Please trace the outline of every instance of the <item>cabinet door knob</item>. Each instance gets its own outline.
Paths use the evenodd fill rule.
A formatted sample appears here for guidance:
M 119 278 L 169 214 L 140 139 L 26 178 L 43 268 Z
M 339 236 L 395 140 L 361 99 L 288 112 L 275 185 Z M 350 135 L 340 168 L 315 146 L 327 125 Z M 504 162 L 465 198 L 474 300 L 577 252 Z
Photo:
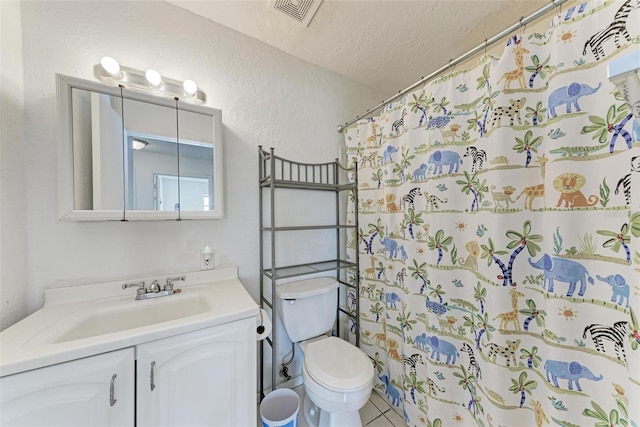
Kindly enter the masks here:
M 110 386 L 110 406 L 113 407 L 117 401 L 117 399 L 115 399 L 115 380 L 117 376 L 117 374 L 113 374 L 111 379 Z
M 156 362 L 154 361 L 151 362 L 150 371 L 150 390 L 153 392 L 156 386 L 155 384 L 154 369 Z

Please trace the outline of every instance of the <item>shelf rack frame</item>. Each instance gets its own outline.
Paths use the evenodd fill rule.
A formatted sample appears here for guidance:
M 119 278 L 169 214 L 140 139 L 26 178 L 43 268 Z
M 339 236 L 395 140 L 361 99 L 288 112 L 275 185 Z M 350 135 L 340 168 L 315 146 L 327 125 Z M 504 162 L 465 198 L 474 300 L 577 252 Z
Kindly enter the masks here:
M 340 306 L 340 292 L 338 292 L 336 330 L 340 337 L 340 312 L 350 318 L 355 326 L 356 346 L 360 347 L 359 257 L 358 244 L 359 238 L 358 215 L 354 215 L 354 223 L 349 225 L 341 224 L 341 215 L 346 212 L 341 209 L 341 193 L 346 191 L 351 193 L 354 204 L 354 211 L 358 213 L 358 198 L 357 163 L 348 169 L 337 160 L 327 163 L 302 163 L 276 156 L 273 147 L 267 151 L 258 146 L 259 160 L 260 276 L 260 307 L 269 307 L 274 326 L 270 336 L 261 342 L 259 346 L 260 367 L 259 371 L 259 390 L 261 398 L 264 398 L 265 345 L 270 345 L 272 358 L 271 389 L 275 390 L 277 386 L 276 378 L 278 358 L 277 351 L 278 334 L 275 325 L 277 314 L 277 304 L 273 303 L 276 296 L 276 284 L 278 280 L 323 272 L 335 271 L 337 281 L 355 294 L 355 311 L 351 312 Z M 292 226 L 275 226 L 276 214 L 275 197 L 277 189 L 288 189 L 335 192 L 335 224 Z M 276 258 L 276 235 L 281 232 L 303 232 L 310 230 L 335 230 L 336 250 L 336 258 L 303 264 L 278 266 Z M 341 258 L 341 254 L 347 255 L 347 238 L 341 241 L 341 234 L 346 230 L 354 230 L 354 258 L 351 262 Z M 268 232 L 270 239 L 269 265 L 265 266 L 265 236 Z M 264 203 L 267 196 L 269 200 L 268 224 L 265 224 L 265 210 Z M 341 271 L 348 279 L 348 269 L 352 271 L 351 281 L 341 279 Z M 270 285 L 271 301 L 265 295 L 265 285 Z M 347 297 L 344 305 L 348 307 Z

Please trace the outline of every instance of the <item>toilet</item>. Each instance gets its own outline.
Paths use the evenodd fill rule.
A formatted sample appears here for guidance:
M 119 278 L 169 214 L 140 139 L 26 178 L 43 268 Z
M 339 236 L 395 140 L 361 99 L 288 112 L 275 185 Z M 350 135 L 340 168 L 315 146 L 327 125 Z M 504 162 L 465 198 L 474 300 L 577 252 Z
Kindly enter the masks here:
M 336 337 L 324 335 L 332 330 L 336 319 L 336 311 L 338 283 L 334 278 L 320 277 L 311 279 L 283 284 L 276 288 L 279 312 L 285 329 L 291 341 L 298 344 L 303 356 L 302 376 L 306 396 L 304 400 L 303 411 L 305 419 L 310 426 L 362 426 L 359 411 L 365 404 L 371 395 L 374 376 L 373 366 L 369 358 L 363 351 L 346 341 Z

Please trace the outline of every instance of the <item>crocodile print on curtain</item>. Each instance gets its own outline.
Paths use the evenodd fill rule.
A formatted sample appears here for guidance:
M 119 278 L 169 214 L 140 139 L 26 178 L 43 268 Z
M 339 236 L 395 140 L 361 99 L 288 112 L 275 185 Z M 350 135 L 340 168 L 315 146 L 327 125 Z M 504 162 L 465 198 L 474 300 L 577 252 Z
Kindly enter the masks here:
M 640 125 L 607 78 L 607 62 L 640 49 L 639 0 L 582 3 L 551 17 L 547 32 L 518 34 L 508 40 L 500 57 L 485 57 L 469 69 L 446 75 L 386 107 L 379 116 L 356 123 L 345 132 L 347 151 L 359 168 L 359 234 L 357 247 L 361 262 L 361 343 L 377 369 L 375 387 L 412 426 L 547 426 L 637 426 L 640 422 L 640 364 L 639 360 L 640 266 Z

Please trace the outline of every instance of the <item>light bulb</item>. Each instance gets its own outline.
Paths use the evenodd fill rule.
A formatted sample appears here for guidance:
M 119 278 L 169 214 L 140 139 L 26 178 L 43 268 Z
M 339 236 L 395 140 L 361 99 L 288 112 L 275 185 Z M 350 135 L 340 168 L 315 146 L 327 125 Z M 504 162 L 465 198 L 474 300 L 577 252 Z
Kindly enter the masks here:
M 162 81 L 161 75 L 156 71 L 152 69 L 150 69 L 146 71 L 145 76 L 147 80 L 152 87 L 158 87 L 161 85 Z
M 114 77 L 119 76 L 120 72 L 120 65 L 114 58 L 106 56 L 100 59 L 102 60 L 100 61 L 101 65 L 105 71 L 109 74 Z
M 183 82 L 183 87 L 187 95 L 191 96 L 195 95 L 197 91 L 197 87 L 196 83 L 192 80 L 188 79 Z
M 132 148 L 135 150 L 140 150 L 145 148 L 148 144 L 148 142 L 143 140 L 137 139 L 134 138 L 132 141 Z

